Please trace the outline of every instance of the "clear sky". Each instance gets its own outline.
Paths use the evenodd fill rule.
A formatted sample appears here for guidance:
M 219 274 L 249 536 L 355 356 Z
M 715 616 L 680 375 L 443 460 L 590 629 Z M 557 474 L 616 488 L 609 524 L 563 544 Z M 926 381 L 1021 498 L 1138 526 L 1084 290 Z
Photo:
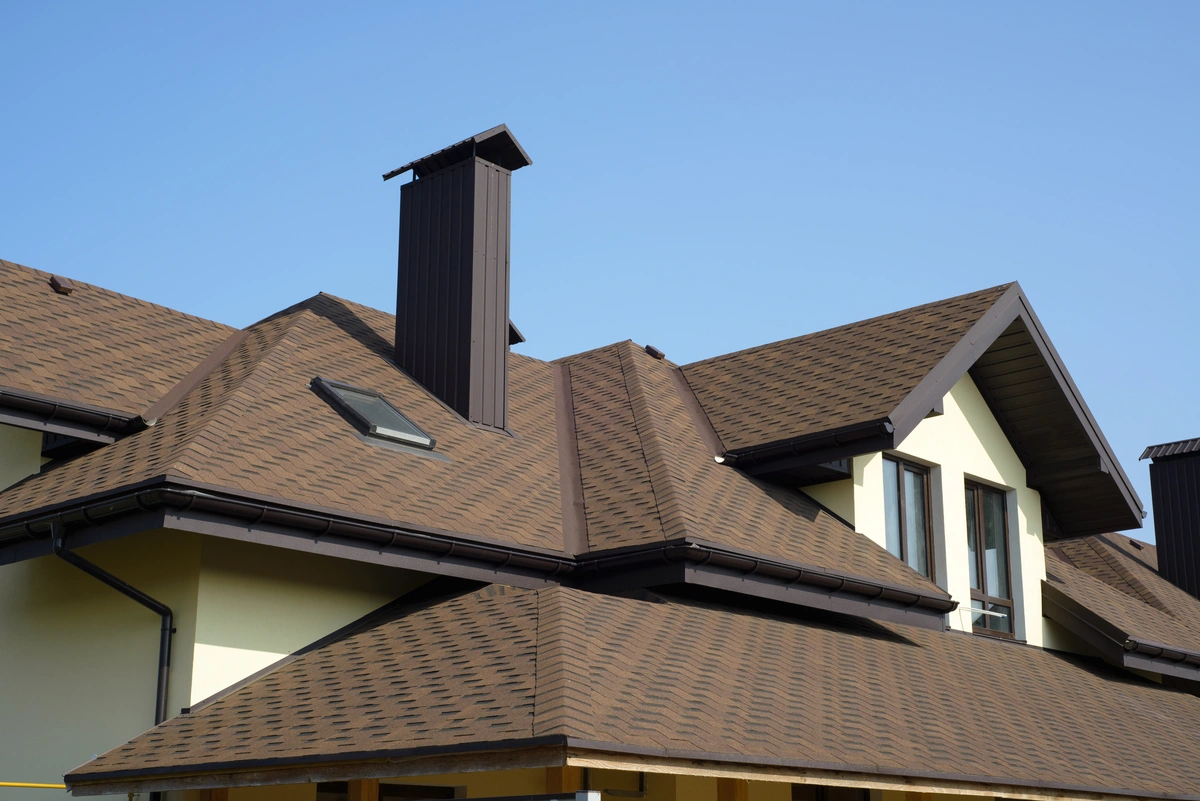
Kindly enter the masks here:
M 512 317 L 529 339 L 519 350 L 547 359 L 627 338 L 654 345 L 682 363 L 1018 279 L 1147 506 L 1151 505 L 1144 445 L 1200 435 L 1197 305 L 1200 287 L 1200 2 L 1088 2 L 666 3 L 349 3 L 6 3 L 1 7 L 0 256 L 241 327 L 321 290 L 387 310 L 394 309 L 398 187 L 381 173 L 501 122 L 508 123 L 535 162 L 513 176 Z

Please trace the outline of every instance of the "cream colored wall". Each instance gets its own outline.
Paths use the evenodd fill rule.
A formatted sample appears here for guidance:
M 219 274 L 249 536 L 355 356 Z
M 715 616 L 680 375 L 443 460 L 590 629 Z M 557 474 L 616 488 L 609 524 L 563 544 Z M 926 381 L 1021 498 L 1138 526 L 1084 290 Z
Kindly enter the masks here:
M 0 773 L 0 781 L 59 783 L 66 771 L 152 727 L 159 633 L 159 617 L 57 557 L 48 556 L 0 567 Z M 80 548 L 79 554 L 173 608 L 176 631 L 172 648 L 168 712 L 172 715 L 422 584 L 425 576 L 390 568 L 170 530 L 159 529 Z M 3 790 L 3 801 L 45 801 L 47 790 Z
M 190 705 L 203 699 L 412 590 L 428 579 L 423 574 L 221 538 L 205 538 L 202 548 L 198 592 L 194 661 L 191 672 Z
M 804 487 L 803 491 L 819 503 L 851 524 L 855 526 L 855 482 L 851 479 L 842 480 Z
M 0 490 L 11 486 L 27 476 L 38 472 L 42 463 L 41 450 L 43 436 L 42 432 L 0 424 Z
M 1014 600 L 1014 626 L 1017 637 L 1040 647 L 1044 641 L 1040 583 L 1045 577 L 1040 494 L 1025 485 L 1025 469 L 969 375 L 962 378 L 946 393 L 942 415 L 927 418 L 891 452 L 931 468 L 931 502 L 935 540 L 935 570 L 938 583 L 965 609 L 971 605 L 965 510 L 965 481 L 973 480 L 1007 491 L 1010 527 L 1011 577 Z M 804 489 L 855 525 L 855 529 L 886 548 L 882 452 L 854 458 L 852 479 Z M 949 624 L 956 629 L 970 631 L 970 613 L 955 611 L 948 616 Z M 853 512 L 850 517 L 837 509 L 848 493 L 853 495 Z
M 0 781 L 60 783 L 66 771 L 150 728 L 153 723 L 160 624 L 158 616 L 55 556 L 48 556 L 0 567 L 0 735 Z M 174 643 L 170 709 L 187 704 L 200 550 L 200 536 L 173 532 L 148 532 L 78 549 L 81 555 L 172 607 L 178 632 Z M 56 791 L 4 789 L 3 801 L 47 801 Z

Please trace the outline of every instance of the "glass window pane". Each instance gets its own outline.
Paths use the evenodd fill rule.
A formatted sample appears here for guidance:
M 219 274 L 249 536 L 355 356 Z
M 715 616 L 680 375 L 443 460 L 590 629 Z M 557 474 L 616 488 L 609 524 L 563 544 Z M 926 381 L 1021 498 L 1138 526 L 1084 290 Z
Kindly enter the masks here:
M 1008 573 L 1007 534 L 1005 530 L 1004 493 L 984 489 L 982 499 L 983 505 L 985 582 L 984 591 L 991 596 L 1010 599 Z
M 987 616 L 987 627 L 993 631 L 1008 633 L 1012 633 L 1012 621 L 1011 608 L 994 604 L 988 604 L 989 611 L 995 612 L 1004 615 L 1004 617 L 1000 617 L 996 615 Z
M 902 558 L 901 543 L 901 528 L 898 487 L 899 485 L 898 464 L 892 460 L 884 459 L 884 486 L 886 545 L 887 549 L 898 558 Z
M 428 447 L 431 443 L 431 438 L 409 421 L 382 398 L 375 395 L 335 385 L 332 389 L 343 402 L 368 421 L 372 428 L 372 433 Z
M 976 522 L 975 495 L 976 491 L 968 486 L 966 490 L 966 512 L 970 583 L 972 589 L 982 589 L 979 582 L 978 567 Z
M 972 614 L 972 626 L 978 628 L 986 628 L 987 626 L 986 620 L 988 616 L 981 614 Z M 984 609 L 984 602 L 979 600 L 972 599 L 971 604 L 971 609 Z
M 909 565 L 925 576 L 929 577 L 929 564 L 927 548 L 926 491 L 925 474 L 905 468 L 904 472 L 905 488 L 906 545 Z

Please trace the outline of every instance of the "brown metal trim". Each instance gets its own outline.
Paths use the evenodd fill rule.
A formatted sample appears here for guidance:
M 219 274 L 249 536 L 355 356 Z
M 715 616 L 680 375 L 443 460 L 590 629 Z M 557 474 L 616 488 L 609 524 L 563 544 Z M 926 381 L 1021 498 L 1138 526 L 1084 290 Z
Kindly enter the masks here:
M 696 397 L 681 368 L 675 366 L 670 369 L 669 373 L 673 384 L 679 397 L 708 450 L 713 457 L 724 457 L 726 450 L 719 435 L 713 427 L 707 414 Z
M 573 759 L 603 758 L 604 754 L 705 763 L 718 772 L 724 766 L 827 772 L 843 779 L 869 781 L 892 778 L 978 785 L 979 795 L 986 795 L 991 788 L 1014 788 L 1005 795 L 1024 789 L 1047 791 L 1049 796 L 1066 793 L 1128 798 L 1154 798 L 1166 801 L 1200 801 L 1200 796 L 1025 779 L 902 768 L 882 768 L 878 765 L 828 762 L 780 757 L 754 756 L 651 746 L 639 746 L 558 735 L 547 735 L 486 742 L 283 758 L 216 761 L 192 765 L 87 773 L 77 769 L 63 777 L 74 795 L 91 795 L 207 787 L 240 786 L 251 783 L 237 777 L 250 772 L 279 771 L 274 783 L 279 784 L 305 780 L 284 770 L 295 767 L 327 777 L 337 774 L 343 779 L 411 775 L 439 772 L 445 768 L 406 772 L 402 763 L 430 757 L 468 755 L 478 758 L 488 753 L 511 753 L 510 766 L 524 766 L 517 753 L 542 753 L 542 764 L 568 764 Z M 256 777 L 254 784 L 271 784 Z
M 13 425 L 41 430 L 53 430 L 48 426 L 53 425 L 60 430 L 54 432 L 102 442 L 112 442 L 135 423 L 138 416 L 78 402 L 64 400 L 29 391 L 0 386 L 0 408 L 10 410 L 9 417 Z
M 245 341 L 250 332 L 246 330 L 239 330 L 230 335 L 207 356 L 194 367 L 188 374 L 140 416 L 142 423 L 149 426 L 154 424 L 181 401 L 217 368 L 221 365 L 232 352 Z
M 559 463 L 559 482 L 563 529 L 564 551 L 573 555 L 586 553 L 589 549 L 585 507 L 575 419 L 572 386 L 569 364 L 554 364 L 554 387 Z
M 64 421 L 58 421 L 48 420 L 42 415 L 11 409 L 0 409 L 0 424 L 9 425 L 15 427 L 74 437 L 80 439 L 103 444 L 111 444 L 118 438 L 114 435 L 99 433 L 93 428 Z

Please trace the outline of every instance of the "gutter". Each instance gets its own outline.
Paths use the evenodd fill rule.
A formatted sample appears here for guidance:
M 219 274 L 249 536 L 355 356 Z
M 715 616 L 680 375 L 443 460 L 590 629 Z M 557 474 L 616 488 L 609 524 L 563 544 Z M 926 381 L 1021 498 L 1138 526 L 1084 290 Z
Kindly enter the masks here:
M 569 576 L 587 580 L 606 575 L 619 575 L 640 567 L 682 564 L 719 568 L 748 577 L 762 578 L 782 587 L 801 585 L 826 594 L 843 593 L 869 601 L 878 601 L 940 613 L 952 611 L 958 604 L 946 596 L 899 585 L 739 551 L 711 543 L 692 540 L 677 540 L 575 558 L 566 554 L 543 553 L 497 543 L 480 542 L 316 511 L 309 511 L 171 485 L 158 486 L 100 499 L 36 518 L 0 523 L 0 548 L 34 541 L 53 540 L 70 527 L 97 526 L 124 515 L 166 509 L 233 517 L 248 528 L 269 524 L 300 531 L 319 540 L 329 535 L 368 543 L 377 550 L 409 549 L 431 555 L 440 560 L 452 558 L 480 562 L 495 570 L 523 570 L 561 581 Z
M 113 443 L 121 435 L 138 427 L 140 419 L 138 415 L 122 413 L 86 404 L 56 399 L 26 391 L 0 387 L 0 409 L 10 410 L 0 414 L 7 422 L 20 426 L 28 427 L 31 422 L 39 429 L 104 443 Z
M 824 431 L 756 446 L 728 451 L 718 461 L 723 464 L 735 466 L 752 474 L 777 470 L 776 463 L 786 459 L 789 463 L 787 467 L 799 466 L 891 447 L 891 440 L 895 429 L 890 419 L 885 418 L 829 431 Z M 857 446 L 865 440 L 873 440 L 867 444 L 863 444 L 860 451 Z M 879 447 L 879 440 L 886 440 L 887 444 L 883 448 Z M 835 448 L 838 456 L 830 455 Z

